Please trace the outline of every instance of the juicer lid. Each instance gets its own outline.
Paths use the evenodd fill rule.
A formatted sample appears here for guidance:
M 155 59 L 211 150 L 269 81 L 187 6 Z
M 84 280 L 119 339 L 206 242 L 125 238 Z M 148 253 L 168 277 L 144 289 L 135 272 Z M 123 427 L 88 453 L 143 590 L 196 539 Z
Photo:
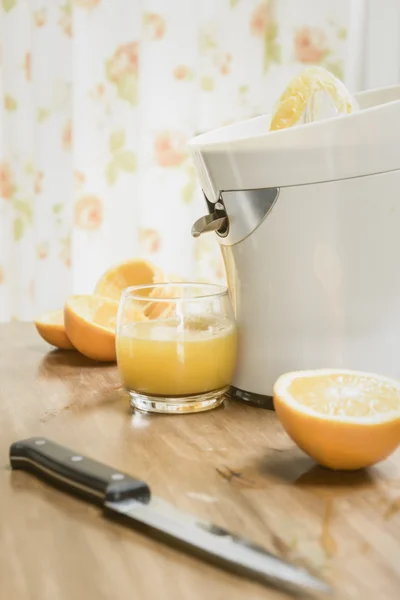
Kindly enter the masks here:
M 217 202 L 221 191 L 254 189 L 275 188 L 332 181 L 370 175 L 400 169 L 400 85 L 355 94 L 361 110 L 351 114 L 271 132 L 269 130 L 271 115 L 265 115 L 239 122 L 196 136 L 188 143 L 204 193 L 210 202 Z

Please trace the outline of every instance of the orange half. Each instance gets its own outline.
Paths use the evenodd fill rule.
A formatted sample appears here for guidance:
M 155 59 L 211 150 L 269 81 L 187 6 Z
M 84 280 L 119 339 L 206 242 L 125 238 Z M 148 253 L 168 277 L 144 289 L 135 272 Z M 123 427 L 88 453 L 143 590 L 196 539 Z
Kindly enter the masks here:
M 284 91 L 280 97 L 273 113 L 270 125 L 270 131 L 283 129 L 294 126 L 299 122 L 306 110 L 307 105 L 312 99 L 314 94 L 323 92 L 330 98 L 338 113 L 339 114 L 348 114 L 353 112 L 358 108 L 355 100 L 350 94 L 342 82 L 326 69 L 320 66 L 312 66 L 306 68 L 302 72 L 291 79 Z M 317 109 L 315 117 L 319 112 Z
M 66 332 L 73 344 L 83 355 L 94 360 L 103 361 L 116 361 L 115 336 L 116 323 L 118 308 L 118 302 L 112 299 L 94 295 L 76 295 L 68 298 L 65 304 L 64 311 L 64 319 Z
M 168 276 L 168 281 L 171 285 L 156 287 L 158 286 L 153 287 L 148 297 L 154 299 L 154 301 L 150 301 L 144 308 L 143 310 L 145 317 L 152 320 L 162 318 L 166 318 L 172 315 L 177 304 L 173 300 L 173 298 L 179 298 L 182 294 L 182 288 L 178 285 L 173 285 L 180 280 L 177 276 Z M 166 301 L 171 298 L 171 302 Z
M 108 297 L 119 301 L 122 291 L 127 287 L 139 285 L 151 285 L 151 284 L 164 281 L 163 271 L 150 262 L 142 259 L 133 259 L 118 264 L 107 270 L 101 277 L 96 285 L 94 292 L 97 295 Z
M 390 455 L 400 445 L 400 382 L 380 375 L 348 370 L 323 369 L 312 371 L 302 371 L 285 374 L 278 379 L 274 387 L 274 404 L 277 415 L 286 431 L 298 446 L 320 464 L 329 468 L 342 470 L 351 470 L 363 468 L 375 464 Z
M 64 315 L 63 310 L 55 310 L 35 319 L 34 324 L 40 336 L 49 344 L 61 349 L 71 350 L 75 349 L 65 330 L 64 321 Z

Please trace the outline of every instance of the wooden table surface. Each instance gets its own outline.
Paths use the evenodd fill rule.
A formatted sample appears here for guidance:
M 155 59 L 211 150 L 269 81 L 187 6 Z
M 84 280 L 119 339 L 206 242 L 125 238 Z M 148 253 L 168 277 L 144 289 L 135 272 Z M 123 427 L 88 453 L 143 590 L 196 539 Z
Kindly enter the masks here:
M 230 401 L 218 410 L 196 415 L 158 416 L 131 413 L 127 397 L 121 392 L 116 366 L 98 366 L 72 352 L 50 351 L 31 325 L 14 323 L 0 326 L 0 598 L 16 600 L 191 600 L 285 599 L 289 596 L 208 565 L 154 541 L 122 525 L 104 518 L 100 509 L 57 490 L 23 471 L 11 471 L 8 462 L 9 445 L 16 440 L 36 435 L 45 436 L 149 482 L 154 493 L 184 509 L 255 540 L 277 554 L 314 570 L 333 585 L 338 599 L 397 600 L 400 596 L 400 451 L 373 469 L 352 474 L 334 473 L 318 467 L 291 443 L 272 412 Z

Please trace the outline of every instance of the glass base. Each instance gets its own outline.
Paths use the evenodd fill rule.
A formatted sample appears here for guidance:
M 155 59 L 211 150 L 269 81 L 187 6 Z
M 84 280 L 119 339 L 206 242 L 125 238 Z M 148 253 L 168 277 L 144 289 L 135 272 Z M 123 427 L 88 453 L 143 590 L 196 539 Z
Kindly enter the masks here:
M 222 389 L 195 395 L 179 397 L 155 396 L 144 394 L 131 390 L 127 390 L 130 397 L 130 404 L 132 409 L 146 412 L 170 414 L 180 414 L 195 413 L 213 409 L 221 405 L 224 400 L 226 392 L 230 388 L 226 387 Z

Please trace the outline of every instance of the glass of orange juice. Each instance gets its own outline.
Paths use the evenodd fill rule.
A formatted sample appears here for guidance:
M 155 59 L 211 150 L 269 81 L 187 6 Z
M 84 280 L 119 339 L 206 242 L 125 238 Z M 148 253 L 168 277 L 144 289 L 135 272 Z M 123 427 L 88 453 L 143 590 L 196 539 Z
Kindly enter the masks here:
M 231 382 L 235 368 L 237 337 L 236 326 L 227 288 L 211 284 L 185 283 L 160 283 L 152 285 L 130 287 L 123 291 L 118 312 L 116 342 L 118 367 L 124 386 L 130 395 L 131 407 L 150 412 L 167 413 L 184 413 L 208 410 L 220 405 Z

